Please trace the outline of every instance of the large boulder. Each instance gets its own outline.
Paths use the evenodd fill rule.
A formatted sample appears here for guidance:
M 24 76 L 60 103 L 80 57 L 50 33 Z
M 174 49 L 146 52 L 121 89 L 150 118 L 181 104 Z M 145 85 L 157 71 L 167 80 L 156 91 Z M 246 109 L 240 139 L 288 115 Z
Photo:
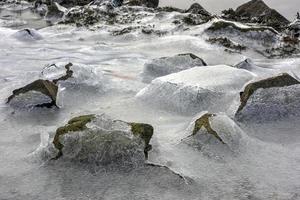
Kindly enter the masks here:
M 150 82 L 154 79 L 158 77 L 164 76 L 169 74 L 178 72 L 198 66 L 206 66 L 207 64 L 200 58 L 193 54 L 187 53 L 189 54 L 180 54 L 170 57 L 164 57 L 152 60 L 144 65 L 144 69 L 142 74 L 144 83 L 145 82 Z
M 298 108 L 300 104 L 300 81 L 289 74 L 285 73 L 283 74 L 248 84 L 240 95 L 240 105 L 236 113 L 236 118 L 241 121 L 264 121 L 277 120 L 283 117 L 296 116 L 300 115 L 299 109 Z
M 149 104 L 168 110 L 190 115 L 195 114 L 202 110 L 216 109 L 219 105 L 223 105 L 218 109 L 225 109 L 225 105 L 231 101 L 230 99 L 234 97 L 243 87 L 247 82 L 253 79 L 254 75 L 246 70 L 238 69 L 224 65 L 219 65 L 217 66 L 210 66 L 196 67 L 176 73 L 161 77 L 154 80 L 145 88 L 136 95 L 137 98 Z
M 68 121 L 67 124 L 57 129 L 52 143 L 49 144 L 49 148 L 54 147 L 56 151 L 51 151 L 56 153 L 52 157 L 56 159 L 63 158 L 106 165 L 111 164 L 120 164 L 124 165 L 129 164 L 142 164 L 148 157 L 148 153 L 151 149 L 150 141 L 153 134 L 153 128 L 151 125 L 142 123 L 131 123 L 113 119 L 104 114 L 99 115 L 87 115 L 76 117 Z
M 288 20 L 278 12 L 275 10 L 270 8 L 264 1 L 260 0 L 252 0 L 238 7 L 235 11 L 231 10 L 231 12 L 224 12 L 230 14 L 226 17 L 239 21 L 257 23 L 264 25 L 270 26 L 278 30 L 282 29 L 283 28 L 289 24 L 289 20 Z
M 188 136 L 182 140 L 182 143 L 186 144 L 198 150 L 199 150 L 208 155 L 220 155 L 224 153 L 235 152 L 239 149 L 241 139 L 243 135 L 243 131 L 238 127 L 238 125 L 227 116 L 223 113 L 213 114 L 206 112 L 202 112 L 194 118 L 187 129 Z

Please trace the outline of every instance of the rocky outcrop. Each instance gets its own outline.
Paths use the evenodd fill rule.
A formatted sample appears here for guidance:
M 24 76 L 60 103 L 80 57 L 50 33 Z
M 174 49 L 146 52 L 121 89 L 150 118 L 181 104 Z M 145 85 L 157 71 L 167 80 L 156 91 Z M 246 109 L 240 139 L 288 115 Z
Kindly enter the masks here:
M 118 120 L 111 119 L 108 115 L 103 114 L 101 115 L 87 115 L 76 117 L 68 121 L 66 125 L 57 129 L 53 141 L 53 145 L 58 150 L 58 154 L 55 157 L 56 159 L 62 156 L 73 159 L 89 162 L 96 162 L 102 164 L 120 163 L 125 164 L 127 162 L 131 164 L 143 162 L 148 158 L 148 153 L 152 148 L 150 141 L 154 131 L 152 126 L 148 124 L 138 123 L 130 123 Z
M 174 73 L 188 69 L 198 66 L 204 66 L 208 65 L 202 59 L 195 55 L 190 53 L 186 53 L 188 54 L 180 54 L 170 57 L 164 57 L 152 60 L 144 65 L 144 69 L 142 74 L 144 83 L 145 82 L 150 82 L 154 79 L 158 77 L 164 76 L 169 74 Z
M 148 86 L 140 91 L 136 96 L 140 100 L 150 105 L 164 109 L 189 115 L 195 114 L 204 109 L 214 109 L 218 105 L 222 105 L 222 110 L 233 96 L 242 89 L 244 84 L 253 79 L 253 74 L 245 70 L 237 69 L 224 65 L 220 65 L 218 66 L 208 66 L 196 67 L 154 79 Z
M 270 26 L 278 30 L 281 30 L 289 24 L 289 21 L 278 12 L 276 10 L 272 9 L 261 0 L 252 0 L 238 7 L 235 11 L 231 9 L 232 10 L 223 11 L 224 16 L 226 19 L 230 19 L 236 21 L 246 22 L 249 23 L 249 22 L 256 23 L 268 26 Z
M 275 120 L 277 116 L 279 118 L 289 114 L 292 115 L 298 112 L 294 110 L 299 104 L 299 87 L 300 82 L 289 74 L 285 73 L 280 75 L 269 78 L 248 84 L 240 95 L 240 105 L 236 113 L 236 119 L 243 120 L 253 118 L 259 120 L 270 119 Z

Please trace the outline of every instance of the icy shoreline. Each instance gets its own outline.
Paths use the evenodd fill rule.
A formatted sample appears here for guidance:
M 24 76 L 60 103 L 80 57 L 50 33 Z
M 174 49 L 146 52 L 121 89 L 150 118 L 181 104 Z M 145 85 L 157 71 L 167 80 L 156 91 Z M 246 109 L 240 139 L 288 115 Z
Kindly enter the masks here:
M 299 116 L 282 116 L 275 121 L 241 122 L 235 119 L 235 114 L 240 104 L 240 94 L 249 83 L 264 80 L 282 73 L 288 73 L 296 79 L 300 76 L 300 58 L 293 54 L 284 57 L 268 58 L 258 52 L 280 43 L 281 34 L 274 33 L 271 29 L 258 31 L 256 26 L 215 18 L 206 22 L 192 19 L 196 24 L 188 24 L 183 20 L 189 13 L 157 11 L 141 7 L 125 7 L 116 9 L 121 17 L 117 19 L 115 24 L 107 24 L 105 20 L 88 27 L 71 24 L 57 24 L 36 30 L 32 29 L 23 30 L 23 25 L 17 28 L 0 26 L 0 63 L 2 71 L 0 75 L 0 122 L 1 137 L 0 142 L 0 183 L 0 199 L 171 199 L 269 199 L 290 200 L 299 199 L 300 179 L 300 135 Z M 65 141 L 67 155 L 81 155 L 71 159 L 61 157 L 56 160 L 44 160 L 39 153 L 48 150 L 58 128 L 65 126 L 70 119 L 87 114 L 101 114 L 106 113 L 115 120 L 152 124 L 154 132 L 150 143 L 152 147 L 146 164 L 154 163 L 158 166 L 140 164 L 134 167 L 102 166 L 100 157 L 94 158 L 98 152 L 106 158 L 115 156 L 116 151 L 110 154 L 102 147 L 94 151 L 89 146 L 89 141 L 82 138 L 97 137 L 97 129 L 102 129 L 101 135 L 117 127 L 108 128 L 112 122 L 99 119 L 96 124 L 92 123 L 72 136 L 72 130 Z M 17 108 L 5 102 L 13 91 L 39 79 L 53 80 L 66 74 L 64 66 L 73 62 L 71 79 L 58 83 L 61 90 L 58 95 L 60 108 Z M 267 101 L 270 105 L 285 101 L 289 108 L 296 112 L 299 104 L 299 85 L 290 85 L 282 88 L 272 88 L 264 90 L 258 87 L 257 93 L 250 97 L 249 104 L 245 112 L 262 105 L 260 101 Z M 197 119 L 201 119 L 202 111 L 209 111 L 212 115 L 208 133 L 217 134 L 230 146 L 239 144 L 229 149 L 214 137 L 201 137 L 202 129 L 197 136 L 191 138 Z M 176 55 L 190 53 L 199 57 L 208 66 L 188 66 L 178 67 L 174 65 L 182 62 Z M 149 83 L 143 80 L 151 62 L 155 64 L 155 70 L 159 71 L 166 62 L 171 69 Z M 232 40 L 232 45 L 212 44 L 207 40 L 220 34 Z M 215 24 L 222 22 L 235 23 L 229 27 L 215 31 Z M 145 147 L 138 143 L 136 151 L 140 162 Z M 238 51 L 231 48 L 238 44 L 247 46 L 246 50 Z M 266 35 L 273 38 L 262 45 L 259 41 Z M 80 160 L 81 157 L 98 161 L 91 164 Z M 272 107 L 272 115 L 276 116 L 282 111 Z M 214 94 L 215 106 L 211 109 L 213 102 L 208 99 L 210 94 Z M 133 13 L 137 15 L 135 19 L 123 21 Z M 193 57 L 184 58 L 184 62 L 194 63 Z M 12 17 L 12 23 L 22 19 Z M 123 149 L 122 137 L 117 137 Z M 129 134 L 129 129 L 126 124 L 126 130 L 120 130 Z M 207 103 L 199 106 L 200 99 Z M 201 144 L 199 148 L 193 148 L 197 144 Z M 187 143 L 183 142 L 186 138 L 190 139 Z M 257 115 L 250 112 L 248 116 Z M 169 58 L 165 62 L 162 57 Z M 142 92 L 145 98 L 140 98 Z

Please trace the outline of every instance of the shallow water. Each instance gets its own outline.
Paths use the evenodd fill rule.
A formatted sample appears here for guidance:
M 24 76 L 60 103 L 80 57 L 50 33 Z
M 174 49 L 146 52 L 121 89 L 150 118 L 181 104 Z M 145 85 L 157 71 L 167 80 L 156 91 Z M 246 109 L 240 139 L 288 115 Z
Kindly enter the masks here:
M 182 138 L 186 136 L 186 129 L 193 117 L 156 109 L 136 100 L 135 95 L 147 85 L 141 81 L 140 73 L 142 72 L 144 63 L 154 58 L 189 52 L 194 53 L 202 58 L 210 65 L 223 64 L 233 65 L 250 56 L 258 66 L 285 71 L 293 70 L 296 74 L 300 74 L 300 58 L 268 60 L 253 52 L 247 52 L 243 55 L 224 53 L 224 51 L 206 43 L 204 38 L 190 33 L 203 31 L 204 25 L 200 26 L 195 30 L 161 37 L 130 34 L 116 37 L 109 34 L 104 30 L 95 31 L 71 26 L 57 25 L 38 30 L 43 40 L 25 41 L 13 37 L 16 31 L 10 28 L 0 27 L 0 64 L 1 68 L 0 81 L 0 134 L 0 199 L 58 199 L 217 199 L 264 199 L 293 200 L 300 199 L 300 150 L 299 119 L 261 125 L 240 125 L 244 131 L 242 149 L 236 156 L 226 155 L 220 158 L 207 156 L 189 147 L 179 145 Z M 149 161 L 165 165 L 189 179 L 188 184 L 180 180 L 168 171 L 144 168 L 125 171 L 114 169 L 107 169 L 97 166 L 91 166 L 84 163 L 74 163 L 60 160 L 43 163 L 38 158 L 34 159 L 31 153 L 35 151 L 40 144 L 41 136 L 52 132 L 73 116 L 92 113 L 100 114 L 104 112 L 121 120 L 151 123 L 156 130 L 152 141 L 153 149 L 150 153 Z M 41 72 L 46 65 L 60 62 L 65 63 L 70 62 L 89 66 L 99 72 L 103 72 L 104 76 L 95 76 L 91 81 L 93 86 L 81 85 L 68 87 L 63 93 L 61 109 L 15 109 L 5 104 L 6 98 L 10 95 L 12 90 L 41 77 Z M 219 110 L 231 110 L 220 105 Z

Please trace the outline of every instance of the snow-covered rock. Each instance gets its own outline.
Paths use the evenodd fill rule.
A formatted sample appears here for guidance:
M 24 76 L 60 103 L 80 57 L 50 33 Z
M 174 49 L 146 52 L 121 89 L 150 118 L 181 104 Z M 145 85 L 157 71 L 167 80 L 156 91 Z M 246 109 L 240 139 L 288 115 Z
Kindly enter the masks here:
M 80 64 L 76 64 L 69 63 L 70 66 L 69 69 L 66 69 L 66 63 L 57 63 L 52 65 L 46 66 L 43 70 L 40 76 L 44 79 L 51 80 L 55 82 L 57 82 L 65 86 L 68 85 L 82 85 L 103 88 L 104 78 L 103 72 L 91 66 Z M 64 77 L 66 78 L 61 78 Z
M 145 82 L 150 82 L 154 79 L 158 77 L 164 76 L 169 74 L 179 72 L 197 66 L 205 66 L 207 65 L 202 59 L 198 57 L 193 54 L 180 54 L 170 57 L 164 57 L 152 60 L 144 65 L 144 69 L 142 74 L 144 83 Z
M 234 67 L 240 69 L 244 69 L 254 73 L 255 74 L 259 75 L 259 77 L 270 77 L 270 75 L 274 74 L 274 75 L 279 73 L 280 71 L 276 69 L 265 68 L 257 66 L 251 59 L 248 58 L 243 61 L 235 65 Z
M 22 29 L 24 30 L 17 31 L 17 32 L 13 34 L 13 38 L 14 37 L 19 40 L 24 41 L 30 41 L 41 40 L 43 38 L 41 34 L 39 34 L 39 32 L 37 30 L 33 29 Z
M 237 94 L 243 87 L 246 83 L 253 79 L 254 75 L 252 73 L 242 69 L 238 69 L 224 65 L 219 65 L 217 66 L 210 66 L 196 67 L 166 76 L 158 78 L 152 81 L 151 84 L 139 92 L 136 96 L 139 99 L 147 103 L 169 110 L 186 114 L 195 114 L 203 110 L 208 110 L 216 108 L 217 105 L 221 105 L 220 110 L 225 109 L 227 101 Z
M 248 84 L 245 89 L 241 94 L 241 103 L 236 114 L 236 118 L 240 121 L 249 121 L 260 122 L 286 119 L 293 116 L 300 116 L 299 105 L 300 107 L 300 82 L 296 79 L 288 74 L 284 74 L 277 76 L 255 82 Z
M 207 112 L 202 112 L 194 118 L 190 124 L 187 129 L 188 136 L 182 140 L 182 143 L 186 144 L 209 155 L 219 155 L 226 152 L 237 152 L 238 148 L 239 148 L 241 139 L 243 135 L 243 132 L 236 123 L 232 120 L 226 115 L 222 113 L 215 114 L 211 114 Z
M 235 42 L 240 43 L 247 46 L 254 47 L 258 45 L 269 46 L 267 47 L 277 44 L 280 38 L 278 32 L 274 29 L 270 27 L 256 26 L 245 25 L 240 23 L 229 21 L 217 19 L 213 21 L 212 25 L 208 27 L 205 31 L 208 35 L 213 36 L 219 36 L 226 37 L 231 40 Z
M 139 123 L 130 123 L 113 119 L 105 114 L 99 115 L 87 115 L 76 117 L 68 121 L 66 125 L 59 128 L 55 133 L 53 141 L 49 138 L 48 145 L 45 145 L 45 141 L 42 141 L 44 148 L 39 147 L 36 153 L 44 157 L 44 159 L 58 158 L 105 165 L 111 164 L 128 165 L 136 165 L 143 164 L 148 157 L 148 153 L 151 149 L 150 141 L 153 134 L 153 128 L 151 125 Z

